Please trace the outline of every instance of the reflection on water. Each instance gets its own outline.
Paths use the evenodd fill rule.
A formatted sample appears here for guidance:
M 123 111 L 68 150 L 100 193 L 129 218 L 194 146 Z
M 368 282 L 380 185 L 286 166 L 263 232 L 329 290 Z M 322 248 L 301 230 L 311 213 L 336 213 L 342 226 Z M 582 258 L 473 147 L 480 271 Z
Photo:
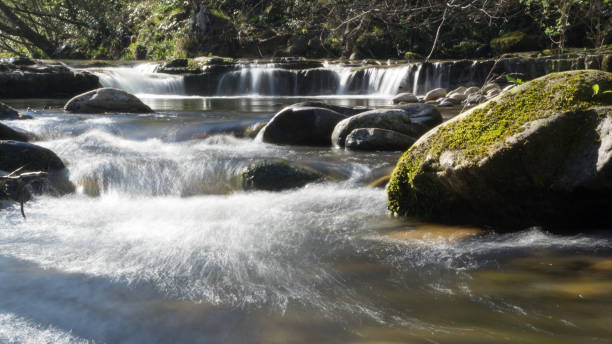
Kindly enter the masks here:
M 169 110 L 186 111 L 216 111 L 261 112 L 275 112 L 283 107 L 300 102 L 312 100 L 322 101 L 329 104 L 344 106 L 353 106 L 378 107 L 393 105 L 391 99 L 385 98 L 377 98 L 369 96 L 357 96 L 350 98 L 342 96 L 298 97 L 259 96 L 245 97 L 198 97 L 200 96 L 188 97 L 176 96 L 171 98 L 154 95 L 140 94 L 139 97 L 149 106 L 159 111 Z
M 476 228 L 442 226 L 387 216 L 385 190 L 366 187 L 392 167 L 402 152 L 349 152 L 337 149 L 269 145 L 230 135 L 245 125 L 267 120 L 276 110 L 296 99 L 146 98 L 161 112 L 147 115 L 66 115 L 52 102 L 31 102 L 36 120 L 8 121 L 10 125 L 38 134 L 41 144 L 57 152 L 67 163 L 80 192 L 63 198 L 39 197 L 26 205 L 27 223 L 14 203 L 0 213 L 0 343 L 194 343 L 610 343 L 612 336 L 612 239 L 608 233 L 557 237 L 538 227 L 502 235 Z M 231 186 L 234 173 L 249 162 L 263 158 L 280 158 L 319 169 L 332 177 L 330 181 L 283 192 L 244 192 Z M 24 110 L 26 103 L 11 103 Z M 351 106 L 363 100 L 352 99 Z

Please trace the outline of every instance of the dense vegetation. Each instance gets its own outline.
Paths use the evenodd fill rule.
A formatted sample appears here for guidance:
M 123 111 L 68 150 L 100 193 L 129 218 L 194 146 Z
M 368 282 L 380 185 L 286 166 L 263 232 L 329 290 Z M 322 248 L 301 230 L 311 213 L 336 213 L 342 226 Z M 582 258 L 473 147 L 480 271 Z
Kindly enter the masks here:
M 205 55 L 260 57 L 278 56 L 408 58 L 430 57 L 437 58 L 456 58 L 493 55 L 506 52 L 575 46 L 597 48 L 609 43 L 612 30 L 612 0 L 314 0 L 105 0 L 0 0 L 0 53 L 4 55 L 26 55 L 35 57 L 129 59 L 159 59 Z

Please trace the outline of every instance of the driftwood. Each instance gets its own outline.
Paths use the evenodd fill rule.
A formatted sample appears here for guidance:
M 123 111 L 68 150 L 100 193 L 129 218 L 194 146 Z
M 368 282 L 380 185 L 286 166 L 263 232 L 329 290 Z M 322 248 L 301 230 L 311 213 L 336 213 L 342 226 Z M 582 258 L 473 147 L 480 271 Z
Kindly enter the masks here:
M 23 166 L 18 169 L 5 176 L 0 176 L 0 199 L 6 200 L 10 200 L 21 203 L 20 204 L 21 213 L 24 219 L 26 218 L 24 210 L 24 203 L 31 199 L 31 189 L 32 185 L 44 185 L 48 183 L 48 176 L 47 172 L 38 171 L 34 172 L 28 172 L 18 173 L 23 170 L 24 166 Z

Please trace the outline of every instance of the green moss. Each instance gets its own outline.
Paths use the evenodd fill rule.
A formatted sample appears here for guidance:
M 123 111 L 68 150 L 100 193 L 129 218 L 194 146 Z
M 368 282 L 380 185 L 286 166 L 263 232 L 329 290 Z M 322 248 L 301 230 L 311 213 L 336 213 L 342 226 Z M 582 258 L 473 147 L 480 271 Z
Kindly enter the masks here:
M 404 53 L 404 59 L 409 60 L 424 60 L 424 57 L 421 55 L 417 53 L 409 51 L 408 51 Z
M 427 213 L 430 200 L 453 196 L 443 194 L 443 189 L 430 179 L 428 172 L 431 164 L 437 164 L 443 151 L 455 151 L 462 155 L 467 163 L 474 164 L 486 157 L 490 151 L 497 148 L 507 138 L 523 131 L 526 123 L 549 117 L 556 114 L 584 110 L 599 105 L 612 105 L 612 94 L 593 96 L 592 85 L 598 83 L 603 89 L 612 89 L 612 73 L 592 71 L 575 71 L 551 74 L 534 80 L 518 87 L 498 98 L 474 109 L 469 113 L 438 127 L 436 131 L 431 133 L 425 142 L 416 145 L 404 153 L 393 173 L 388 189 L 388 207 L 391 212 L 405 215 Z
M 519 31 L 514 31 L 516 32 L 511 32 L 490 41 L 490 46 L 496 53 L 500 54 L 504 53 L 526 51 L 533 50 L 537 49 L 536 41 L 536 37 L 527 34 Z

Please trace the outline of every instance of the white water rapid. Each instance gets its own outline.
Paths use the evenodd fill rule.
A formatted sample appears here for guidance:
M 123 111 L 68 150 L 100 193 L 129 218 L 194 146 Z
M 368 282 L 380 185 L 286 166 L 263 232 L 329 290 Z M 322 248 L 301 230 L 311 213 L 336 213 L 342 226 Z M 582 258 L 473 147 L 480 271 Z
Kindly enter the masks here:
M 98 68 L 89 69 L 90 71 L 97 75 L 102 86 L 118 88 L 134 94 L 142 95 L 146 94 L 155 95 L 184 95 L 185 91 L 183 77 L 179 76 L 159 73 L 155 73 L 158 64 L 154 63 L 144 63 L 133 66 Z

